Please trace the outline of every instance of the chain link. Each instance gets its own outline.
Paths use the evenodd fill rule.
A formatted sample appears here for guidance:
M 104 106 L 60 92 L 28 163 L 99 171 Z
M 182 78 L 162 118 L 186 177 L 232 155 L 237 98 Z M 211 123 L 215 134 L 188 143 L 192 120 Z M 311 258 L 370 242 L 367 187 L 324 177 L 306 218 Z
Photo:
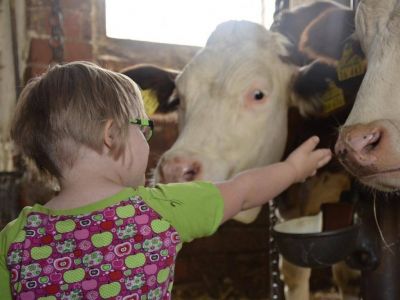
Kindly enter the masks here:
M 62 27 L 63 21 L 63 16 L 61 7 L 60 0 L 51 0 L 51 13 L 49 19 L 51 30 L 51 35 L 49 41 L 49 46 L 52 51 L 52 62 L 61 63 L 64 59 L 64 35 Z
M 289 0 L 275 0 L 275 8 L 274 14 L 273 16 L 275 21 L 276 16 L 283 10 L 289 8 Z
M 280 300 L 284 299 L 282 293 L 283 289 L 282 288 L 282 281 L 280 280 L 279 261 L 279 252 L 278 252 L 275 240 L 272 234 L 272 230 L 275 225 L 278 221 L 278 219 L 275 213 L 277 207 L 276 204 L 276 200 L 272 199 L 269 203 L 269 259 L 270 281 L 270 300 Z

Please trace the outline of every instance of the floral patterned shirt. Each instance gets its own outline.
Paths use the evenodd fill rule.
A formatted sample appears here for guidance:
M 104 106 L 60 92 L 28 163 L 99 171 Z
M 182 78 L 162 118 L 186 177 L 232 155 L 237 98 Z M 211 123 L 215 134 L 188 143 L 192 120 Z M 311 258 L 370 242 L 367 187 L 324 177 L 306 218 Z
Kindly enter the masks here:
M 140 187 L 136 189 L 127 188 L 115 195 L 92 204 L 70 210 L 51 210 L 39 205 L 25 208 L 17 219 L 10 223 L 0 234 L 0 299 L 42 300 L 69 299 L 102 299 L 139 300 L 170 299 L 174 275 L 175 260 L 182 243 L 200 237 L 212 234 L 221 222 L 223 210 L 223 202 L 219 191 L 213 184 L 205 182 L 159 185 L 154 188 Z

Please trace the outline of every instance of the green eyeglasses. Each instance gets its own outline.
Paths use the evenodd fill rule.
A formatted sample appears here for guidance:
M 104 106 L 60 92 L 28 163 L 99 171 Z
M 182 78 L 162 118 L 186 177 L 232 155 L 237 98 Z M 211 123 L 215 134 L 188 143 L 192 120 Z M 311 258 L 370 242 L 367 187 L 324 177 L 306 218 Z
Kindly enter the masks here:
M 146 140 L 149 141 L 152 136 L 154 127 L 154 124 L 152 120 L 146 119 L 130 119 L 129 122 L 131 124 L 139 125 L 139 127 Z

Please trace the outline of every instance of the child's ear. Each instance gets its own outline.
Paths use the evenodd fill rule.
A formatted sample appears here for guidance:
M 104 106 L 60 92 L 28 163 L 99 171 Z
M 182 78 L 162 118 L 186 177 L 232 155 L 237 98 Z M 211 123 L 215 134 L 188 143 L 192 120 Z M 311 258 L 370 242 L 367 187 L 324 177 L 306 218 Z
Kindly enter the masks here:
M 105 146 L 109 149 L 113 148 L 113 146 L 115 142 L 115 125 L 113 121 L 114 120 L 107 120 L 105 126 L 104 125 L 103 139 Z

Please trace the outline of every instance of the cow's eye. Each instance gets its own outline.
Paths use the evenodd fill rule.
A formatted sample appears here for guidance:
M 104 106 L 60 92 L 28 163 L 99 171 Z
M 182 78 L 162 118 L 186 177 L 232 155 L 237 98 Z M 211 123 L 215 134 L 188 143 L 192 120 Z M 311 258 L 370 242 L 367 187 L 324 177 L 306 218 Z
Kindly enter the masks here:
M 263 99 L 265 95 L 264 94 L 262 91 L 258 90 L 256 90 L 253 95 L 254 100 L 259 101 Z

